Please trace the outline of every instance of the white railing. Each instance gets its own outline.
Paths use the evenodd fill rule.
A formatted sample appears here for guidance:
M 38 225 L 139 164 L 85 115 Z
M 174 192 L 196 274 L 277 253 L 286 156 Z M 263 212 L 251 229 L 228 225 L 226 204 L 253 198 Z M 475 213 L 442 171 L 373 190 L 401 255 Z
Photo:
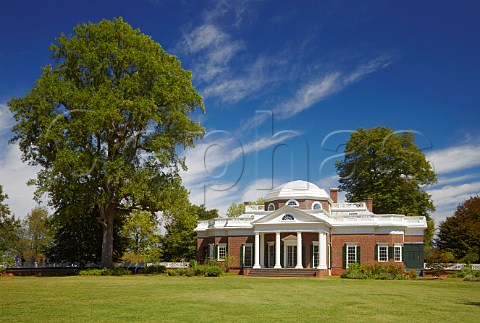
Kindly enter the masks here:
M 245 212 L 252 212 L 259 211 L 263 211 L 265 210 L 265 206 L 263 205 L 245 205 Z
M 358 202 L 356 203 L 334 203 L 332 206 L 333 209 L 366 209 L 366 205 L 365 202 Z
M 146 267 L 148 267 L 157 265 L 162 266 L 168 269 L 184 268 L 188 268 L 189 266 L 189 262 L 188 262 L 182 261 L 184 262 L 168 262 L 150 263 L 146 263 Z
M 445 263 L 447 264 L 442 264 L 443 269 L 448 270 L 462 270 L 468 264 L 458 263 Z M 472 269 L 473 270 L 480 270 L 480 264 L 472 264 L 470 265 Z M 431 267 L 428 267 L 427 264 L 424 264 L 424 269 L 431 269 Z

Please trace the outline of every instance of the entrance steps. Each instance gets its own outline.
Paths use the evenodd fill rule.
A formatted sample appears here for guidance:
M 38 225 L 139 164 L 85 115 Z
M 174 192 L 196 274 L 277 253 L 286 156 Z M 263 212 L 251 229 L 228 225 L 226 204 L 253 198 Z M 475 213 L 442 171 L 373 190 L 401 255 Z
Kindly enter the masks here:
M 283 268 L 279 269 L 269 268 L 261 268 L 259 269 L 251 269 L 246 275 L 250 276 L 265 277 L 319 277 L 321 272 L 317 269 L 305 269 Z

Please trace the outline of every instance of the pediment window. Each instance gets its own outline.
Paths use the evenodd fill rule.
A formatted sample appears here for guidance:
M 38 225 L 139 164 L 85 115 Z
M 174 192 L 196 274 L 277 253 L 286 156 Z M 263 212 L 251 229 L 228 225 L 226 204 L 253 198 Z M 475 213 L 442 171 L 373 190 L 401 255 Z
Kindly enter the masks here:
M 295 200 L 291 200 L 287 201 L 286 205 L 292 207 L 298 207 L 299 205 L 299 203 Z
M 293 221 L 295 220 L 293 216 L 294 215 L 289 214 L 285 214 L 282 218 L 282 221 Z

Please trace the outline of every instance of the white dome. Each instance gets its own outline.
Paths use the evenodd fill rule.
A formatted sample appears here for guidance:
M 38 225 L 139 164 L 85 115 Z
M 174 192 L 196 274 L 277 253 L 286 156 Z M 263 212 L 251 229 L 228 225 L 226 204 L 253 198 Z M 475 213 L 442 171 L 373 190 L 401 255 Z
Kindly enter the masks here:
M 321 199 L 321 200 L 328 199 L 329 197 L 325 190 L 321 189 L 316 185 L 312 183 L 306 181 L 300 180 L 288 182 L 272 190 L 266 195 L 264 199 L 266 202 L 275 200 L 292 199 L 312 199 L 316 200 Z

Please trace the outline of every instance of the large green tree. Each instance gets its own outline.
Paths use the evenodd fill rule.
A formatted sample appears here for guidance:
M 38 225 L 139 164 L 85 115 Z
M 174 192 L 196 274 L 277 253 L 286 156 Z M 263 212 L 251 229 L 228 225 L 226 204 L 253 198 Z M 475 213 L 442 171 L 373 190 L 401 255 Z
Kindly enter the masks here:
M 53 238 L 53 233 L 51 229 L 50 218 L 48 211 L 45 207 L 37 206 L 31 210 L 31 211 L 23 221 L 20 230 L 20 238 L 17 245 L 18 254 L 21 254 L 24 258 L 29 259 L 33 256 L 36 260 L 41 256 L 45 256 L 45 252 Z
M 430 243 L 434 229 L 434 223 L 429 214 L 435 210 L 430 194 L 421 189 L 426 185 L 436 183 L 436 176 L 431 166 L 418 146 L 414 143 L 415 139 L 414 133 L 406 131 L 400 133 L 386 127 L 377 127 L 370 129 L 357 129 L 346 144 L 344 160 L 336 163 L 337 171 L 340 177 L 340 189 L 346 192 L 346 198 L 348 202 L 361 201 L 367 198 L 373 198 L 373 212 L 381 214 L 403 214 L 407 216 L 423 216 L 427 217 L 428 227 L 425 234 L 425 242 Z
M 150 212 L 155 212 L 165 208 L 164 192 L 179 180 L 178 169 L 185 166 L 184 161 L 178 154 L 178 147 L 189 147 L 194 145 L 194 141 L 202 137 L 204 130 L 198 123 L 192 121 L 188 116 L 198 108 L 205 112 L 202 99 L 193 86 L 191 72 L 182 69 L 179 59 L 166 53 L 160 45 L 125 22 L 120 17 L 112 21 L 103 20 L 99 23 L 88 23 L 75 27 L 72 35 L 61 35 L 50 48 L 53 63 L 43 68 L 43 73 L 25 97 L 11 99 L 8 104 L 17 122 L 13 129 L 15 135 L 12 141 L 18 141 L 23 154 L 23 159 L 42 167 L 35 181 L 40 193 L 48 193 L 53 208 L 61 208 L 70 203 L 64 199 L 67 190 L 90 196 L 84 200 L 83 210 L 98 211 L 98 221 L 103 229 L 101 265 L 105 267 L 113 267 L 113 240 L 115 219 L 139 207 Z
M 453 253 L 454 257 L 458 261 L 473 263 L 478 263 L 480 260 L 480 196 L 475 196 L 460 204 L 452 216 L 448 218 L 440 224 L 436 244 L 439 248 L 447 250 Z
M 160 224 L 157 215 L 143 210 L 135 210 L 125 219 L 122 229 L 122 234 L 127 240 L 127 255 L 123 257 L 132 259 L 134 256 L 143 261 L 159 261 L 160 249 Z

